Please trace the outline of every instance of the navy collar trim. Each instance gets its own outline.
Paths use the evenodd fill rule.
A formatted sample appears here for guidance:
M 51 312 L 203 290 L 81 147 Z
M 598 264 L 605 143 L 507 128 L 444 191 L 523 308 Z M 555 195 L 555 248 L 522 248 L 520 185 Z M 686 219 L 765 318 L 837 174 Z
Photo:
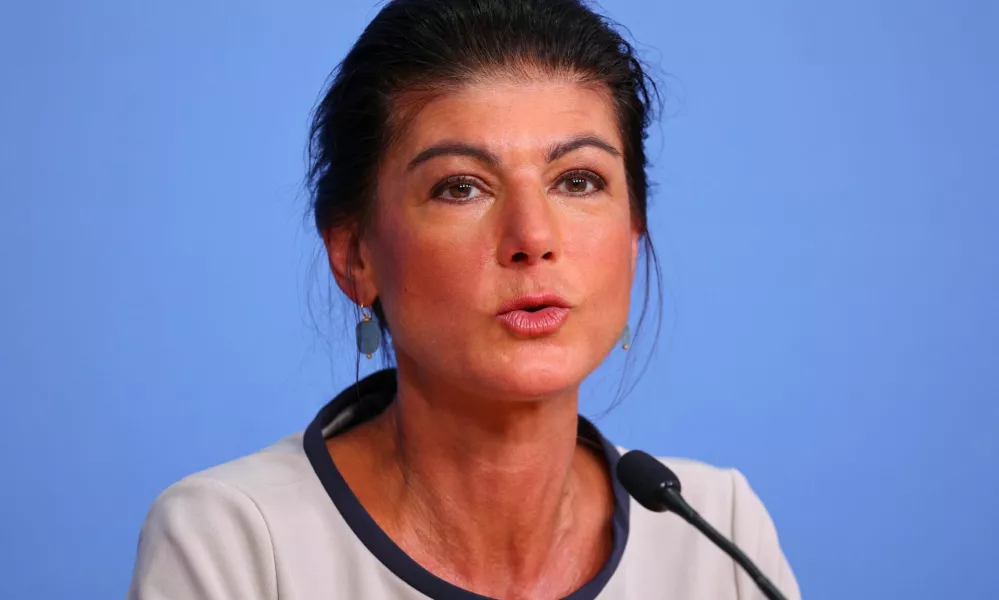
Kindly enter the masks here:
M 396 374 L 394 369 L 387 369 L 372 374 L 345 390 L 321 409 L 304 433 L 303 446 L 311 465 L 335 506 L 358 538 L 381 563 L 416 590 L 435 600 L 491 600 L 486 597 L 460 588 L 432 574 L 407 555 L 376 523 L 352 492 L 330 456 L 326 446 L 326 439 L 374 417 L 383 411 L 394 399 L 396 388 Z M 614 486 L 615 509 L 612 518 L 613 544 L 611 554 L 599 572 L 589 581 L 563 600 L 594 600 L 604 588 L 620 564 L 629 534 L 629 497 L 614 475 L 620 455 L 615 446 L 606 440 L 594 425 L 580 415 L 578 428 L 580 437 L 599 446 L 607 460 Z

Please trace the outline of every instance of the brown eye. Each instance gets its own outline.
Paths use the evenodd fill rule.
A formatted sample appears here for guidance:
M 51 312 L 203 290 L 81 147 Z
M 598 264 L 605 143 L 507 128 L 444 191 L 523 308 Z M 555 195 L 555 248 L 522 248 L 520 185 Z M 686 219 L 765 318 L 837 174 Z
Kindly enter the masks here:
M 587 191 L 587 187 L 589 183 L 585 178 L 579 177 L 571 177 L 566 180 L 566 190 L 571 193 L 584 193 Z
M 468 180 L 461 178 L 448 178 L 435 187 L 430 194 L 438 199 L 450 202 L 465 202 L 476 198 L 483 193 L 481 188 L 477 180 Z
M 558 186 L 558 190 L 569 195 L 579 196 L 591 194 L 604 188 L 605 184 L 599 176 L 588 172 L 568 173 L 560 182 Z
M 467 199 L 473 194 L 474 186 L 466 183 L 449 186 L 446 191 L 450 192 L 450 197 L 456 199 Z

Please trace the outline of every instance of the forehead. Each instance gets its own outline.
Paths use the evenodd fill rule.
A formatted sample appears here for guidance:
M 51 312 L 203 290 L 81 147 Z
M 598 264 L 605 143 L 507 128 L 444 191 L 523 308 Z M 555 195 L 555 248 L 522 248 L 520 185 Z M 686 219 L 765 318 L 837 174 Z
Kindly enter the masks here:
M 409 155 L 444 139 L 479 143 L 501 155 L 505 152 L 542 152 L 554 142 L 582 133 L 599 135 L 620 149 L 620 133 L 611 95 L 605 86 L 557 80 L 501 78 L 496 80 L 470 83 L 436 95 L 405 120 L 391 154 Z

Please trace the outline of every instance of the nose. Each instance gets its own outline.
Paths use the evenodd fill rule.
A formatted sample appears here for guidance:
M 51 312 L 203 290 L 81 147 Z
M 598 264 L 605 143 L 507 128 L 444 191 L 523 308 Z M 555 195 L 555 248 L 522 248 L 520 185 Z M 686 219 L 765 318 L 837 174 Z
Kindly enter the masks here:
M 546 195 L 536 190 L 511 190 L 502 202 L 502 233 L 498 250 L 500 264 L 511 267 L 540 264 L 546 261 L 554 262 L 561 253 L 556 214 L 557 209 Z

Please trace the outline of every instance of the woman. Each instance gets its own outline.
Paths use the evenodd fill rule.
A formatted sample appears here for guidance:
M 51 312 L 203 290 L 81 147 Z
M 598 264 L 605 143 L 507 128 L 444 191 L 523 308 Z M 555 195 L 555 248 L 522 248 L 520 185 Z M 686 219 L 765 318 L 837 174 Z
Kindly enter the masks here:
M 325 407 L 305 431 L 256 454 L 184 479 L 158 497 L 143 527 L 130 597 L 139 600 L 167 598 L 299 599 L 328 598 L 732 599 L 761 598 L 750 579 L 707 540 L 675 516 L 656 515 L 631 502 L 612 474 L 620 452 L 577 412 L 578 387 L 618 343 L 627 327 L 629 298 L 639 247 L 648 245 L 644 135 L 649 121 L 649 85 L 640 64 L 617 32 L 578 0 L 394 0 L 385 6 L 348 53 L 315 115 L 311 148 L 314 215 L 338 287 L 361 309 L 357 334 L 361 354 L 393 350 L 397 365 L 350 386 Z M 789 598 L 799 594 L 767 513 L 741 474 L 689 461 L 671 460 L 691 504 L 746 552 Z

